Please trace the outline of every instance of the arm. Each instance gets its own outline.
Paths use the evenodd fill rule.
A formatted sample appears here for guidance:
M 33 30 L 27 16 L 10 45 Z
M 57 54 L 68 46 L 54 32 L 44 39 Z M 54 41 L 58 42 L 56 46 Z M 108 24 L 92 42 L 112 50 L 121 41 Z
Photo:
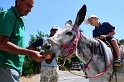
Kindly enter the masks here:
M 28 47 L 30 50 L 36 50 L 36 46 L 35 48 L 32 44 Z
M 115 35 L 115 30 L 113 28 L 110 33 L 105 35 L 100 35 L 100 39 L 105 39 L 103 38 L 109 37 Z
M 115 27 L 110 24 L 111 23 L 105 22 L 104 25 L 106 29 L 107 32 L 109 32 L 105 35 L 100 35 L 100 39 L 104 39 L 104 38 L 113 36 L 115 33 Z
M 44 41 L 43 40 L 45 39 L 42 38 L 40 38 L 38 39 L 30 45 L 29 46 L 28 48 L 32 50 L 38 50 L 35 48 L 41 46 L 42 47 Z
M 115 30 L 113 29 L 110 33 L 105 35 L 105 37 L 109 37 L 115 35 Z
M 30 57 L 34 60 L 38 62 L 40 62 L 44 61 L 44 58 L 41 54 L 40 56 L 40 52 L 32 50 L 25 49 L 18 46 L 9 41 L 9 37 L 2 35 L 0 35 L 0 50 L 2 50 L 16 55 L 17 54 L 23 54 Z

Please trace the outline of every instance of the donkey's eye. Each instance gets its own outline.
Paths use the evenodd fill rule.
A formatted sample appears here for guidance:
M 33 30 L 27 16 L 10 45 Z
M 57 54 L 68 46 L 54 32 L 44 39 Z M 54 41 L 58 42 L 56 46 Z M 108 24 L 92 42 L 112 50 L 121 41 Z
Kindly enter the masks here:
M 71 36 L 72 34 L 72 32 L 67 32 L 66 34 Z

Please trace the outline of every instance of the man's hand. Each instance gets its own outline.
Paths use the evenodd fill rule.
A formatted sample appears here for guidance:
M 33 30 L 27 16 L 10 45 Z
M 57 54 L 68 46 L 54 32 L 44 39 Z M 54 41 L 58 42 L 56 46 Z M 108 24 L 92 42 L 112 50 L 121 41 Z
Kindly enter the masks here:
M 29 50 L 31 51 L 29 56 L 34 60 L 38 62 L 41 62 L 45 60 L 45 56 L 39 54 L 41 53 L 39 51 Z

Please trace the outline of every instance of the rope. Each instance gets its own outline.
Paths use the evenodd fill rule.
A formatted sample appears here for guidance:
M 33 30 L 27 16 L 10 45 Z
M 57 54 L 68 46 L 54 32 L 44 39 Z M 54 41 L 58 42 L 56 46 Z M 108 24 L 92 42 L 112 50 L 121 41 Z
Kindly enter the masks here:
M 68 71 L 68 72 L 77 76 L 86 77 L 86 75 L 77 74 L 69 70 L 64 66 L 56 59 L 57 64 L 61 66 L 64 70 Z
M 109 82 L 110 82 L 114 75 L 115 73 L 115 78 L 116 82 L 117 82 L 117 77 L 116 72 L 116 68 L 114 68 L 114 69 L 111 75 L 110 74 Z
M 116 82 L 117 82 L 117 77 L 116 68 L 114 68 L 115 72 L 115 78 Z
M 108 44 L 112 52 L 113 52 L 113 49 L 111 45 L 106 39 L 105 37 L 106 44 L 107 43 Z
M 88 67 L 88 70 L 90 70 L 89 67 L 90 66 L 88 66 L 92 59 L 94 55 L 94 43 L 92 41 L 92 47 L 93 51 L 92 49 L 92 55 L 90 59 L 84 66 L 85 70 L 84 68 L 85 71 Z

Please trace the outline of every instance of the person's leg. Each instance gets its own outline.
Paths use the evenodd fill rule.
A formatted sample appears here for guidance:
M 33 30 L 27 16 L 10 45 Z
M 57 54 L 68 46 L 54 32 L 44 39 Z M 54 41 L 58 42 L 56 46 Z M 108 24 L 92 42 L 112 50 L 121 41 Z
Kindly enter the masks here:
M 4 69 L 5 68 L 0 67 L 0 82 L 20 82 L 20 73 L 16 70 L 11 67 L 8 67 Z
M 120 55 L 119 47 L 117 43 L 116 39 L 112 38 L 114 39 L 111 39 L 111 42 L 116 53 L 117 57 L 117 59 L 120 59 L 121 56 Z
M 40 82 L 49 82 L 50 78 L 50 70 L 49 66 L 41 66 L 41 71 Z
M 58 66 L 53 66 L 52 68 L 51 66 L 52 72 L 50 82 L 58 82 L 58 76 L 59 78 L 58 74 L 59 68 Z
M 112 44 L 114 49 L 117 56 L 117 60 L 114 61 L 114 65 L 117 66 L 122 66 L 121 57 L 119 47 L 115 38 L 111 39 L 111 44 Z

